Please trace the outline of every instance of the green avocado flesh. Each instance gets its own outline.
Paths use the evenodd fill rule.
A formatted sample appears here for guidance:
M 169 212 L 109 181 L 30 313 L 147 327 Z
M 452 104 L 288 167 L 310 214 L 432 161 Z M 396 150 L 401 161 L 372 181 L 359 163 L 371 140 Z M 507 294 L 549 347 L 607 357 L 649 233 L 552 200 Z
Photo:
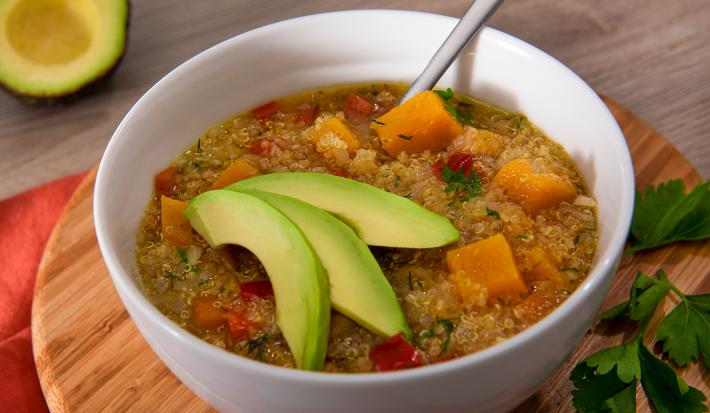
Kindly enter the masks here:
M 270 192 L 292 197 L 328 211 L 352 227 L 358 235 L 366 244 L 378 246 L 410 248 L 429 248 L 443 246 L 456 241 L 459 237 L 458 232 L 448 219 L 432 212 L 408 199 L 360 182 L 327 174 L 313 173 L 286 172 L 262 175 L 243 180 L 225 188 L 230 190 L 253 189 Z
M 260 191 L 243 189 L 238 192 L 254 196 L 272 205 L 293 221 L 301 230 L 316 252 L 327 272 L 329 280 L 331 302 L 334 309 L 371 331 L 384 337 L 389 337 L 401 332 L 411 340 L 411 332 L 392 288 L 369 249 L 357 236 L 352 229 L 325 211 L 291 197 Z
M 121 59 L 126 45 L 129 2 L 125 0 L 0 0 L 0 84 L 18 96 L 31 98 L 38 102 L 43 99 L 50 100 L 73 95 L 108 75 Z
M 295 224 L 283 214 L 266 202 L 247 194 L 223 190 L 212 190 L 199 195 L 192 200 L 183 214 L 196 231 L 213 247 L 229 244 L 236 244 L 246 247 L 262 262 L 273 286 L 276 305 L 276 321 L 292 352 L 298 368 L 306 370 L 320 370 L 324 364 L 329 333 L 330 313 L 329 289 L 326 272 L 310 244 Z

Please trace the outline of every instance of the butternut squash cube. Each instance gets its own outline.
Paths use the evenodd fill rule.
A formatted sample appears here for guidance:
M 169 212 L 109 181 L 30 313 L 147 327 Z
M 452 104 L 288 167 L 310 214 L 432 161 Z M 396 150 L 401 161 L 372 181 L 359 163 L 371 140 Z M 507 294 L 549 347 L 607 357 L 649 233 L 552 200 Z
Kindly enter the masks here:
M 547 252 L 540 247 L 535 246 L 527 254 L 529 268 L 523 271 L 523 277 L 527 282 L 536 281 L 550 281 L 560 287 L 564 281 L 556 266 L 553 259 L 551 259 Z
M 191 302 L 192 310 L 192 314 L 191 316 L 192 320 L 197 327 L 204 329 L 213 329 L 221 326 L 224 322 L 224 315 L 225 311 L 213 305 L 214 299 L 207 297 L 194 297 Z
M 427 150 L 435 151 L 442 150 L 450 144 L 452 139 L 463 132 L 463 127 L 445 108 L 442 100 L 434 91 L 424 91 L 414 96 L 377 119 L 377 122 L 371 123 L 372 128 L 378 135 L 381 145 L 390 156 L 395 156 L 403 151 L 410 153 L 417 153 Z
M 471 146 L 471 153 L 485 155 L 495 158 L 499 156 L 503 148 L 504 141 L 502 136 L 494 132 L 483 129 L 477 129 L 475 134 L 473 136 L 473 142 Z
M 223 188 L 233 183 L 261 174 L 258 168 L 248 161 L 242 159 L 238 159 L 231 165 L 224 170 L 220 174 L 210 187 L 211 190 Z
M 542 289 L 533 292 L 513 308 L 530 324 L 532 324 L 538 321 L 551 312 L 558 303 L 551 291 Z
M 504 189 L 511 200 L 521 205 L 527 213 L 534 215 L 545 209 L 553 207 L 564 201 L 572 201 L 577 194 L 574 186 L 557 175 L 549 173 L 533 173 L 531 163 L 526 159 L 516 159 L 505 164 L 492 180 Z
M 318 151 L 323 152 L 332 149 L 346 149 L 350 155 L 354 154 L 361 146 L 360 141 L 344 123 L 338 117 L 332 117 L 315 127 L 310 138 L 316 146 Z M 339 143 L 337 138 L 346 144 L 347 148 L 338 148 Z
M 177 245 L 188 245 L 192 243 L 193 239 L 192 232 L 192 228 L 189 222 L 183 217 L 183 213 L 187 206 L 187 202 L 180 201 L 163 195 L 160 202 L 161 212 L 161 227 L 163 240 L 170 242 Z
M 465 301 L 477 292 L 472 286 L 472 282 L 477 283 L 486 288 L 490 298 L 505 296 L 513 297 L 518 294 L 528 293 L 527 287 L 516 266 L 510 247 L 502 234 L 497 234 L 486 239 L 448 251 L 446 256 L 447 264 L 451 273 L 449 280 L 455 285 L 460 296 Z

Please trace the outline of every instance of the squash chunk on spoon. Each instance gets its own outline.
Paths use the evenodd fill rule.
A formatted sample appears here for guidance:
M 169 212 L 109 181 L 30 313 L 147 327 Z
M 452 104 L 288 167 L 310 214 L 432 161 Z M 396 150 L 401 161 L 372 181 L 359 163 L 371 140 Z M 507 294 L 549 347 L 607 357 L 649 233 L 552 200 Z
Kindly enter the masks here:
M 237 244 L 245 247 L 255 254 L 264 266 L 273 286 L 276 305 L 276 322 L 289 346 L 299 369 L 319 371 L 324 364 L 330 323 L 330 307 L 329 292 L 326 272 L 310 244 L 293 222 L 269 204 L 251 195 L 226 190 L 212 190 L 197 196 L 190 203 L 184 214 L 194 229 L 213 247 L 229 244 Z

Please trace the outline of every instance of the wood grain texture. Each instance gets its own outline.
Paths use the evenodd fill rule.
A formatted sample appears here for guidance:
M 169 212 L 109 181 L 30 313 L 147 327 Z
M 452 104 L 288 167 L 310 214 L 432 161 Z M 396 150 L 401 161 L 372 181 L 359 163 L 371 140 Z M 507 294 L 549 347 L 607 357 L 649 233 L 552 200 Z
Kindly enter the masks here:
M 710 132 L 706 125 L 710 115 L 710 46 L 710 8 L 707 0 L 594 0 L 508 0 L 493 17 L 491 25 L 528 41 L 558 58 L 578 73 L 598 91 L 614 98 L 652 124 L 687 156 L 703 176 L 710 176 Z M 9 96 L 0 93 L 0 190 L 1 198 L 61 176 L 87 169 L 97 162 L 114 129 L 131 106 L 151 85 L 184 60 L 218 42 L 258 26 L 292 17 L 333 10 L 373 8 L 409 9 L 461 16 L 469 0 L 308 0 L 239 0 L 132 0 L 132 12 L 127 55 L 109 85 L 99 93 L 68 107 L 46 108 L 28 108 Z
M 100 256 L 94 233 L 91 207 L 94 176 L 92 172 L 74 194 L 49 241 L 38 272 L 32 318 L 33 347 L 39 376 L 50 408 L 55 412 L 136 411 L 171 411 L 192 412 L 211 411 L 210 407 L 196 397 L 172 375 L 148 347 L 120 303 Z M 670 279 L 683 290 L 691 293 L 710 292 L 710 241 L 680 243 L 650 252 L 624 258 L 607 300 L 607 306 L 624 300 L 637 269 L 652 274 L 661 261 Z M 700 176 L 673 147 L 656 132 L 629 111 L 610 101 L 606 101 L 623 129 L 631 149 L 639 186 L 644 186 L 677 177 L 683 178 L 687 184 L 694 184 Z M 545 385 L 543 389 L 526 401 L 516 412 L 565 412 L 571 410 L 569 372 L 577 362 L 602 347 L 619 343 L 626 326 L 615 325 L 598 328 L 588 334 L 569 360 Z M 694 366 L 680 371 L 687 382 L 710 396 L 710 371 Z M 651 411 L 641 397 L 639 412 Z M 667 298 L 663 305 L 667 309 L 674 303 Z

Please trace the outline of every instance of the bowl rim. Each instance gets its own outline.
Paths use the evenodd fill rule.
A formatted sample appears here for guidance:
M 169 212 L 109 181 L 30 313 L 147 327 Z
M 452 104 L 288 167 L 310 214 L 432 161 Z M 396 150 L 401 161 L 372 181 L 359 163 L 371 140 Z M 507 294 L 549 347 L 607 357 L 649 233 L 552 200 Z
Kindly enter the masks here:
M 103 189 L 109 179 L 107 163 L 111 162 L 117 147 L 123 144 L 120 138 L 124 131 L 145 105 L 184 73 L 194 70 L 204 58 L 269 31 L 275 26 L 297 25 L 313 20 L 345 16 L 389 13 L 397 15 L 411 15 L 449 24 L 459 20 L 453 17 L 427 12 L 387 9 L 364 9 L 327 12 L 291 18 L 255 28 L 226 39 L 193 56 L 169 72 L 144 93 L 124 117 L 111 137 L 100 163 L 95 184 L 93 209 L 95 229 L 99 246 L 110 275 L 125 307 L 124 296 L 133 303 L 142 315 L 166 331 L 177 340 L 221 364 L 253 374 L 291 381 L 323 385 L 346 386 L 357 384 L 382 384 L 430 379 L 456 371 L 467 370 L 487 359 L 495 359 L 523 345 L 533 337 L 543 334 L 559 322 L 568 313 L 575 310 L 597 289 L 602 287 L 606 276 L 612 277 L 615 272 L 615 264 L 625 244 L 631 221 L 634 201 L 634 177 L 630 154 L 621 130 L 610 112 L 596 92 L 574 72 L 558 60 L 536 47 L 513 36 L 493 28 L 485 26 L 478 36 L 491 37 L 562 68 L 570 74 L 577 83 L 577 87 L 587 92 L 602 107 L 614 134 L 615 149 L 622 159 L 619 178 L 625 191 L 621 195 L 619 209 L 619 225 L 613 229 L 605 256 L 597 257 L 597 262 L 585 279 L 565 301 L 540 321 L 502 342 L 473 353 L 447 361 L 415 368 L 390 372 L 337 373 L 305 371 L 267 364 L 236 355 L 199 339 L 170 320 L 151 304 L 122 267 L 117 257 L 119 252 L 113 249 L 107 230 L 107 218 L 104 213 Z

